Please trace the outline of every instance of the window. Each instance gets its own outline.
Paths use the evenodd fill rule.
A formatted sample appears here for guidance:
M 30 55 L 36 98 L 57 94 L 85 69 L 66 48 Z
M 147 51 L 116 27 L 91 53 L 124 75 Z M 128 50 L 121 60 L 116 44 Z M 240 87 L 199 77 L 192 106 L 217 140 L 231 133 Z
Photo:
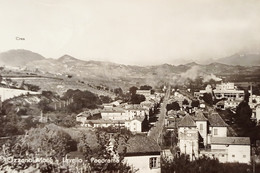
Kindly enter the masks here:
M 246 155 L 243 155 L 243 158 L 246 158 Z
M 223 153 L 222 156 L 223 157 L 224 157 Z
M 218 135 L 218 129 L 214 129 L 214 135 Z
M 150 168 L 157 168 L 157 157 L 153 157 L 151 158 L 150 159 Z
M 200 124 L 200 130 L 203 130 L 203 124 Z
M 232 155 L 232 157 L 235 157 L 235 155 Z

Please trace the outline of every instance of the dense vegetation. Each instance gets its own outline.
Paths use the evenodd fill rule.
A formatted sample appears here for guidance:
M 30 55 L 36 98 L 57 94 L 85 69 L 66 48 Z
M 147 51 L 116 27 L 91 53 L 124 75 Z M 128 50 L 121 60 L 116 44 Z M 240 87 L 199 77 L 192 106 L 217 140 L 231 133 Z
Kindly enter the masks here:
M 188 156 L 182 155 L 180 156 L 175 158 L 171 160 L 164 158 L 162 158 L 162 173 L 237 173 L 247 173 L 252 171 L 252 167 L 250 165 L 237 163 L 221 163 L 216 159 L 212 159 L 208 157 L 204 156 L 197 159 L 193 161 L 190 160 Z M 258 169 L 260 168 L 258 164 Z

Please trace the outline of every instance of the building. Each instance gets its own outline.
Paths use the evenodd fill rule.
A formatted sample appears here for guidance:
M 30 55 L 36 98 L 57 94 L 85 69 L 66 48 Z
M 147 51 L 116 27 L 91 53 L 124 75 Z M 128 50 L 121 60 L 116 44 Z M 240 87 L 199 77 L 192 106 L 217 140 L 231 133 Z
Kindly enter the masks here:
M 208 143 L 208 120 L 204 115 L 202 111 L 198 110 L 199 111 L 196 111 L 193 119 L 195 120 L 196 126 L 198 130 L 200 136 L 201 136 L 203 140 L 203 144 L 205 147 Z
M 213 92 L 217 100 L 218 99 L 226 98 L 233 99 L 238 99 L 243 100 L 244 96 L 245 95 L 244 90 L 238 90 L 236 86 L 235 87 L 234 83 L 221 83 L 216 85 L 216 89 L 213 90 Z
M 260 104 L 258 104 L 255 108 L 255 114 L 254 115 L 256 116 L 252 117 L 257 121 L 255 122 L 259 122 L 260 120 Z
M 143 95 L 144 95 L 146 99 L 150 98 L 152 95 L 152 90 L 136 90 L 136 94 Z
M 142 131 L 142 125 L 144 118 L 145 117 L 135 117 L 134 119 L 128 120 L 116 120 L 104 119 L 88 120 L 87 118 L 83 119 L 84 117 L 80 116 L 82 117 L 77 117 L 77 121 L 81 122 L 81 126 L 86 127 L 94 128 L 101 127 L 120 127 L 125 128 L 131 131 L 132 132 L 137 133 L 141 133 Z
M 117 107 L 108 107 L 101 110 L 101 115 L 102 119 L 107 120 L 130 120 L 134 118 L 134 114 L 127 113 L 125 110 L 125 109 Z
M 227 100 L 225 101 L 224 102 L 224 109 L 229 109 L 229 108 L 233 109 L 237 108 L 237 107 L 240 103 L 242 101 L 238 100 Z
M 234 83 L 221 83 L 216 85 L 216 89 L 211 89 L 213 88 L 209 85 L 204 89 L 206 90 L 201 90 L 198 92 L 194 92 L 194 96 L 198 98 L 203 96 L 205 92 L 206 93 L 213 93 L 215 95 L 216 99 L 223 99 L 223 98 L 235 100 L 243 100 L 245 94 L 244 90 L 238 90 Z
M 125 121 L 123 120 L 109 120 L 100 119 L 96 120 L 85 120 L 82 124 L 81 122 L 81 126 L 86 127 L 96 128 L 99 127 L 125 127 Z
M 199 135 L 196 124 L 192 117 L 189 115 L 187 115 L 179 122 L 178 127 L 178 142 L 180 150 L 181 153 L 189 155 L 191 159 L 198 157 L 199 143 Z
M 137 116 L 145 116 L 146 114 L 146 109 L 141 106 L 142 105 L 136 104 L 128 104 L 130 105 L 125 105 L 125 108 L 124 108 L 128 116 L 129 115 L 134 116 L 134 117 Z
M 204 113 L 199 110 L 193 115 L 195 116 L 187 115 L 179 122 L 178 127 L 178 137 L 179 141 L 178 144 L 180 148 L 181 153 L 189 155 L 192 160 L 200 156 L 206 155 L 212 158 L 217 158 L 221 162 L 231 162 L 250 163 L 250 138 L 246 137 L 227 137 L 227 131 L 228 126 L 220 116 L 217 112 L 207 113 L 204 117 Z
M 228 125 L 225 122 L 220 116 L 217 112 L 213 112 L 208 115 L 208 124 L 209 128 L 208 137 L 208 144 L 210 144 L 210 141 L 212 137 L 227 137 L 227 129 Z
M 213 158 L 217 158 L 219 161 L 224 163 L 229 162 L 236 162 L 249 164 L 251 160 L 251 153 L 250 138 L 248 137 L 213 137 L 211 140 L 211 149 L 207 151 L 202 150 L 200 154 L 208 156 Z
M 179 144 L 180 152 L 184 154 L 189 155 L 190 159 L 193 160 L 198 157 L 199 151 L 199 135 L 198 130 L 194 129 L 188 129 L 190 130 L 185 129 L 183 132 L 179 132 L 178 136 L 179 138 Z
M 131 120 L 127 120 L 125 123 L 125 127 L 131 131 L 132 132 L 140 132 L 138 133 L 142 132 L 142 124 L 144 120 L 144 117 L 135 117 L 135 118 Z
M 154 173 L 160 173 L 161 171 L 161 166 L 160 162 L 161 156 L 161 149 L 159 145 L 154 140 L 150 138 L 145 135 L 138 134 L 130 138 L 125 146 L 120 145 L 119 148 L 119 153 L 123 154 L 125 150 L 125 155 L 124 159 L 126 163 L 130 166 L 131 166 L 132 170 L 137 170 L 138 173 L 147 173 L 145 172 Z

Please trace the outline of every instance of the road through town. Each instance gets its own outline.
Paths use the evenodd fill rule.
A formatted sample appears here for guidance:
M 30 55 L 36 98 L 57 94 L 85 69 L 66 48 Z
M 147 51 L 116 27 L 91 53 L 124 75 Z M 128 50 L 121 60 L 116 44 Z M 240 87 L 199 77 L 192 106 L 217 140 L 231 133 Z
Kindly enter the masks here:
M 154 126 L 155 127 L 152 127 L 148 134 L 148 136 L 152 138 L 156 141 L 157 141 L 158 144 L 161 144 L 162 140 L 162 135 L 164 124 L 166 113 L 166 106 L 170 97 L 170 95 L 171 87 L 169 86 L 167 90 L 162 104 L 161 105 L 159 116 L 157 121 Z

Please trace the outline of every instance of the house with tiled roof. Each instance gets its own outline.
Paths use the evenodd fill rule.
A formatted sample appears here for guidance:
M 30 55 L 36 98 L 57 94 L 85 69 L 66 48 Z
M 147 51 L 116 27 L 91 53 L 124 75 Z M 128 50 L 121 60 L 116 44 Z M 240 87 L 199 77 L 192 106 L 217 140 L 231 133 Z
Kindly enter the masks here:
M 209 129 L 209 138 L 210 138 L 213 137 L 226 137 L 227 135 L 227 130 L 228 126 L 225 122 L 220 116 L 217 112 L 213 112 L 208 115 Z M 210 139 L 209 139 L 209 143 L 210 143 Z
M 198 132 L 196 123 L 192 117 L 188 114 L 179 122 L 178 127 L 178 145 L 180 149 L 180 152 L 184 154 L 190 155 L 190 158 L 193 158 L 198 156 L 199 140 L 199 134 Z
M 219 161 L 224 163 L 229 162 L 236 162 L 249 164 L 251 160 L 251 149 L 250 138 L 248 137 L 213 137 L 211 140 L 211 146 L 210 150 L 204 151 L 203 150 L 199 153 L 202 155 L 207 155 L 208 157 L 217 158 Z
M 228 125 L 224 121 L 217 112 L 211 112 L 205 117 L 204 113 L 198 110 L 196 111 L 194 116 L 186 115 L 181 121 L 178 126 L 178 135 L 180 151 L 181 153 L 189 155 L 191 159 L 201 156 L 205 155 L 210 157 L 219 159 L 220 162 L 229 162 L 250 163 L 250 150 L 251 152 L 250 143 L 250 138 L 246 137 L 227 137 L 227 129 Z M 201 137 L 202 137 L 204 145 L 202 148 L 201 144 Z
M 126 145 L 119 145 L 119 153 L 121 154 L 125 154 L 124 159 L 127 164 L 132 167 L 132 170 L 137 170 L 138 173 L 147 173 L 145 172 L 154 173 L 160 173 L 161 171 L 160 161 L 161 157 L 161 149 L 157 142 L 151 138 L 145 135 L 138 134 L 133 136 L 127 141 Z

